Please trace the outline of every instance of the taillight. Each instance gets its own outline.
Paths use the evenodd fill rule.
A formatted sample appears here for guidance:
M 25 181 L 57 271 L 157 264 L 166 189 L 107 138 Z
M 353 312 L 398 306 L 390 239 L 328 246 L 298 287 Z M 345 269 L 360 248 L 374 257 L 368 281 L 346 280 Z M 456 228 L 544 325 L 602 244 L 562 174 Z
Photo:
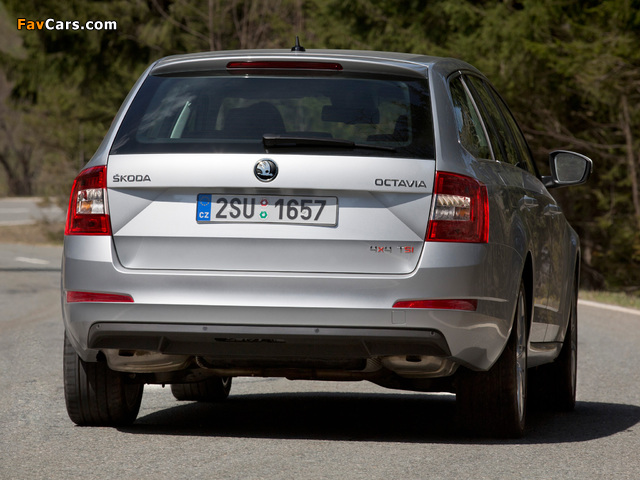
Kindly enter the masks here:
M 111 235 L 110 222 L 107 209 L 106 194 L 106 166 L 99 166 L 90 168 L 80 173 L 74 182 L 70 199 L 65 230 L 65 235 Z
M 488 195 L 486 186 L 472 178 L 456 174 L 444 172 L 437 172 L 434 191 L 434 201 L 426 239 L 428 241 L 484 243 L 488 242 L 489 232 L 489 210 Z
M 130 295 L 106 293 L 87 292 L 79 291 L 66 291 L 66 299 L 67 303 L 86 302 L 120 303 L 133 303 L 134 301 Z
M 399 301 L 394 304 L 392 308 L 410 308 L 433 309 L 459 310 L 470 311 L 475 311 L 477 308 L 477 300 L 473 299 L 450 299 L 442 300 L 415 300 Z

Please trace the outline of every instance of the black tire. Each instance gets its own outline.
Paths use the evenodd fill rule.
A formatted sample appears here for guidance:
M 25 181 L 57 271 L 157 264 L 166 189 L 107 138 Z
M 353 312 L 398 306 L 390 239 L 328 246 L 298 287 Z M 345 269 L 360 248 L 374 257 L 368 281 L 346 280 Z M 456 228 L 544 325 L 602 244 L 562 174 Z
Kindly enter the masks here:
M 126 374 L 109 369 L 106 362 L 84 362 L 77 354 L 68 339 L 65 332 L 64 345 L 64 367 L 63 371 L 65 399 L 68 415 L 75 424 L 82 426 L 121 426 L 133 423 L 137 416 L 140 408 L 143 392 L 143 384 L 127 383 Z
M 213 377 L 202 381 L 194 383 L 180 384 L 171 384 L 171 390 L 173 395 L 177 400 L 184 401 L 213 402 L 217 402 L 225 400 L 229 395 L 232 382 L 232 377 Z
M 529 311 L 524 287 L 521 283 L 519 290 L 516 311 L 512 330 L 505 349 L 499 359 L 489 371 L 483 372 L 462 371 L 458 382 L 457 395 L 458 419 L 463 430 L 474 435 L 501 438 L 520 438 L 524 432 L 526 417 L 527 385 L 527 327 L 529 319 Z
M 567 329 L 561 352 L 553 363 L 537 367 L 531 371 L 530 385 L 532 398 L 537 408 L 548 409 L 564 412 L 574 411 L 576 403 L 578 339 L 577 304 L 577 295 L 574 288 L 572 296 Z

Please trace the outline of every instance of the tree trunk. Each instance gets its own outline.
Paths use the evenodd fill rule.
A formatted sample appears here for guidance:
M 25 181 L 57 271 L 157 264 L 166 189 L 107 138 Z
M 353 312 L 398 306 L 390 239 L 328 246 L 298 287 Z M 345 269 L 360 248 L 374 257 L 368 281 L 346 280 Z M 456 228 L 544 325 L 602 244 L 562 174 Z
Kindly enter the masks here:
M 629 111 L 628 99 L 626 95 L 622 95 L 621 101 L 622 127 L 625 139 L 625 145 L 627 165 L 631 184 L 632 191 L 631 191 L 636 223 L 640 229 L 640 197 L 638 185 L 638 181 L 635 155 L 634 150 L 634 141 Z
M 29 162 L 30 158 L 30 154 L 26 152 L 22 155 L 18 155 L 20 162 L 16 163 L 11 160 L 11 152 L 5 148 L 0 154 L 0 165 L 5 172 L 7 181 L 8 192 L 9 196 L 31 196 L 34 192 L 33 178 L 34 176 L 30 169 L 30 165 L 26 165 L 22 162 Z

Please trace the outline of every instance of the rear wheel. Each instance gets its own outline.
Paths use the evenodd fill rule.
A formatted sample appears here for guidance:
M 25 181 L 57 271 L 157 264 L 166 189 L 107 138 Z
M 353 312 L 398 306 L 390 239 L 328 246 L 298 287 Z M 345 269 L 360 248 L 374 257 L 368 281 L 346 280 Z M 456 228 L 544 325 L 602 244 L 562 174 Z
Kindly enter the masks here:
M 457 399 L 459 420 L 463 429 L 475 435 L 505 438 L 520 438 L 524 432 L 526 412 L 527 388 L 527 339 L 528 307 L 524 287 L 522 283 L 519 289 L 516 312 L 512 329 L 508 342 L 501 356 L 493 367 L 487 372 L 463 371 L 457 388 Z
M 172 384 L 171 389 L 173 396 L 178 400 L 185 401 L 216 402 L 224 400 L 228 397 L 231 387 L 232 377 L 213 377 L 196 383 L 180 384 Z
M 531 372 L 531 392 L 537 407 L 549 408 L 559 411 L 570 411 L 574 410 L 576 402 L 577 376 L 578 333 L 577 316 L 577 295 L 574 289 L 571 301 L 567 330 L 560 354 L 553 363 L 538 367 Z
M 77 354 L 65 334 L 64 347 L 64 386 L 65 398 L 68 414 L 72 421 L 78 425 L 111 426 L 133 424 L 139 412 L 143 391 L 143 384 L 128 383 L 126 374 L 111 370 L 105 362 L 84 362 Z

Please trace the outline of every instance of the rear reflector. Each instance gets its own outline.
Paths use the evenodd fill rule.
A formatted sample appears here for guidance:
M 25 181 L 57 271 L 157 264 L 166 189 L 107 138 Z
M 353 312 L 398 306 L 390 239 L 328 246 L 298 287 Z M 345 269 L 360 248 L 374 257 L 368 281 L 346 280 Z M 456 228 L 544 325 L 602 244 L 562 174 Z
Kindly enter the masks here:
M 477 307 L 477 300 L 471 299 L 453 299 L 451 300 L 417 300 L 399 301 L 394 304 L 392 308 L 410 308 L 433 309 L 462 310 L 467 311 L 476 311 Z
M 130 295 L 119 294 L 73 291 L 67 291 L 66 298 L 67 303 L 86 302 L 120 303 L 133 303 L 134 301 Z
M 486 186 L 472 178 L 456 174 L 444 172 L 437 172 L 434 191 L 434 202 L 426 239 L 428 241 L 479 243 L 487 243 L 489 235 L 489 208 L 488 195 Z
M 280 70 L 287 69 L 310 70 L 321 70 L 340 71 L 344 68 L 339 63 L 319 62 L 297 61 L 239 61 L 237 62 L 229 62 L 227 65 L 227 69 L 239 69 L 243 70 L 250 69 L 265 69 Z
M 111 235 L 111 230 L 109 217 L 107 213 L 106 194 L 106 165 L 87 169 L 80 173 L 74 182 L 68 208 L 65 235 Z

